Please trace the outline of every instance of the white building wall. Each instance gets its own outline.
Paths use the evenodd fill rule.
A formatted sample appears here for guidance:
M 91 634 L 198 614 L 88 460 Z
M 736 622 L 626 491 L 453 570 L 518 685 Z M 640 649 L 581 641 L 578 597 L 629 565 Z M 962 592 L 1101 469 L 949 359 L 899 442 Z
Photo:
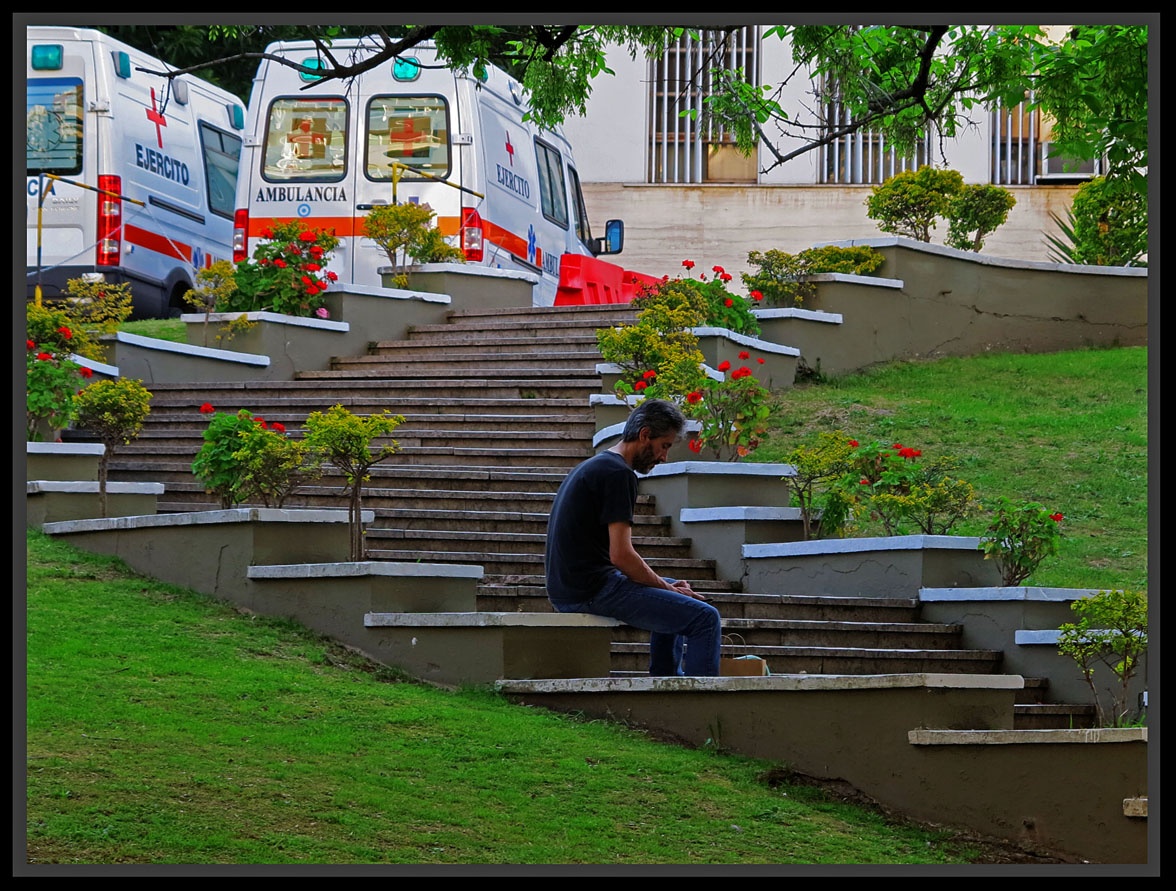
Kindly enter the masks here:
M 563 127 L 573 145 L 591 222 L 598 235 L 607 219 L 624 219 L 627 228 L 623 254 L 608 259 L 632 270 L 658 276 L 682 274 L 683 259 L 692 259 L 704 270 L 717 263 L 733 274 L 752 270 L 746 262 L 748 252 L 774 249 L 792 253 L 825 243 L 885 235 L 865 213 L 872 185 L 818 185 L 820 152 L 810 151 L 759 176 L 759 185 L 708 184 L 688 185 L 647 185 L 649 83 L 646 58 L 631 59 L 623 48 L 610 50 L 606 63 L 616 74 L 597 77 L 584 115 L 569 118 Z M 1013 260 L 1050 261 L 1048 235 L 1060 234 L 1051 214 L 1064 218 L 1077 185 L 1010 187 L 1017 202 L 1004 225 L 986 240 L 984 253 Z M 979 108 L 972 112 L 973 124 L 942 144 L 947 166 L 960 172 L 968 183 L 990 182 L 991 117 Z M 776 37 L 763 42 L 761 82 L 777 86 L 792 72 L 791 53 Z M 788 111 L 812 106 L 811 82 L 797 76 L 777 100 Z M 945 222 L 932 232 L 932 243 L 942 244 L 947 231 Z M 772 155 L 761 147 L 759 171 L 771 165 Z M 799 147 L 799 140 L 780 139 L 781 153 Z M 935 163 L 945 163 L 935 142 Z

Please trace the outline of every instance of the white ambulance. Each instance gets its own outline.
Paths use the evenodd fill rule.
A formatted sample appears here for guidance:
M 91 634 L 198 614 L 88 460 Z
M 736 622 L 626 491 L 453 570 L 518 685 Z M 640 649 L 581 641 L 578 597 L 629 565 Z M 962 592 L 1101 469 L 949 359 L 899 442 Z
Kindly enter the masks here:
M 144 72 L 167 70 L 167 64 L 94 29 L 37 26 L 27 28 L 26 94 L 27 246 L 28 298 L 60 296 L 68 279 L 97 274 L 113 283 L 131 282 L 135 318 L 164 317 L 184 311 L 183 296 L 193 284 L 196 272 L 218 259 L 231 260 L 237 176 L 246 108 L 238 97 L 197 77 L 185 75 L 172 80 Z
M 592 237 L 570 144 L 560 132 L 541 129 L 523 118 L 528 108 L 519 82 L 492 66 L 480 77 L 438 65 L 433 47 L 423 46 L 350 80 L 325 80 L 265 58 L 261 63 L 251 93 L 239 181 L 235 260 L 251 256 L 260 232 L 275 223 L 298 219 L 313 229 L 332 229 L 341 239 L 328 267 L 344 281 L 380 287 L 379 268 L 391 265 L 387 255 L 364 234 L 364 215 L 378 204 L 420 202 L 435 209 L 437 227 L 464 252 L 467 262 L 529 273 L 537 277 L 534 305 L 554 304 L 563 254 L 589 256 L 619 253 L 623 245 L 623 223 L 609 220 L 604 239 Z M 327 63 L 309 42 L 278 42 L 268 46 L 266 52 L 321 71 Z M 372 52 L 370 41 L 338 40 L 331 46 L 336 58 L 350 60 Z

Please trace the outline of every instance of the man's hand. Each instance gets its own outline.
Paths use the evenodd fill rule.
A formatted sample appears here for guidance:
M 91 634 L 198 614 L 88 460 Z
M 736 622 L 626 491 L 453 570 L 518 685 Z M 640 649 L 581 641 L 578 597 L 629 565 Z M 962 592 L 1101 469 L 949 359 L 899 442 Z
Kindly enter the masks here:
M 671 586 L 672 589 L 695 599 L 701 600 L 705 602 L 711 599 L 703 594 L 694 591 L 688 582 L 684 580 L 676 580 Z

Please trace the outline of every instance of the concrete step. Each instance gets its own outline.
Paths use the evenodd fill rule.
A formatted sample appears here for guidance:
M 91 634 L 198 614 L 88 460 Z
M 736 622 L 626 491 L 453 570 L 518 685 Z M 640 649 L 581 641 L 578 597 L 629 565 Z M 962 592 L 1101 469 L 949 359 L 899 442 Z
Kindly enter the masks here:
M 1097 718 L 1094 705 L 1048 703 L 1014 704 L 1014 729 L 1021 730 L 1062 729 L 1084 729 L 1096 727 Z
M 373 523 L 367 527 L 365 535 L 366 544 L 370 552 L 386 549 L 405 549 L 419 542 L 425 549 L 464 553 L 470 557 L 465 562 L 479 562 L 479 553 L 489 559 L 512 554 L 543 554 L 546 537 L 545 532 L 524 533 L 514 532 L 490 532 L 479 530 L 446 530 L 391 528 L 382 528 Z M 646 559 L 687 560 L 691 557 L 691 540 L 666 536 L 634 537 L 634 546 Z
M 724 619 L 723 632 L 751 646 L 815 646 L 849 648 L 887 649 L 894 648 L 927 650 L 960 649 L 963 630 L 962 625 L 912 622 L 895 623 L 881 622 L 851 622 L 827 620 L 759 619 Z
M 898 648 L 856 648 L 807 646 L 724 645 L 724 655 L 758 655 L 765 659 L 772 674 L 837 674 L 862 675 L 908 673 L 990 674 L 998 672 L 1002 656 L 999 651 L 970 650 L 929 650 Z M 630 642 L 614 642 L 612 650 L 612 666 L 614 671 L 642 671 L 648 668 L 648 643 Z

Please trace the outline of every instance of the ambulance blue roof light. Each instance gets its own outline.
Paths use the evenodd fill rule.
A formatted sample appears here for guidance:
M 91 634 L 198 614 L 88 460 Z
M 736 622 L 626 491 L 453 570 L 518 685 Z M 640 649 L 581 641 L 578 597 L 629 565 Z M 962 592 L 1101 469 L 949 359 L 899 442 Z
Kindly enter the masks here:
M 31 66 L 33 70 L 43 71 L 48 70 L 60 70 L 63 66 L 63 46 L 59 44 L 37 44 L 32 47 L 31 54 Z

